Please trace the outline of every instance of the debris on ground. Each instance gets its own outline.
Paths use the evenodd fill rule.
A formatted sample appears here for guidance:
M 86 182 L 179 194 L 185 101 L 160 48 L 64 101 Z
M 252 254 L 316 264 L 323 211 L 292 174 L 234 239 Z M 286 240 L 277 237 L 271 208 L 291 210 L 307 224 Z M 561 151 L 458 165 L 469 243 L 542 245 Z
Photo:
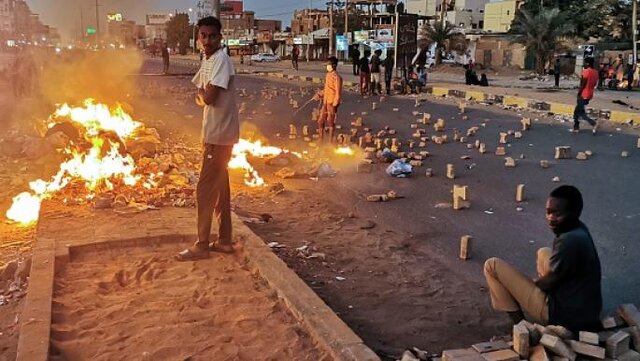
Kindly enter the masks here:
M 602 325 L 603 331 L 597 332 L 581 331 L 576 334 L 561 326 L 553 325 L 544 326 L 524 320 L 513 326 L 511 336 L 494 337 L 491 341 L 475 344 L 471 348 L 444 350 L 441 356 L 442 361 L 469 360 L 528 360 L 533 361 L 557 359 L 562 358 L 572 360 L 587 358 L 596 359 L 640 360 L 640 312 L 634 304 L 623 304 L 618 307 L 615 316 L 608 316 L 602 319 Z M 420 359 L 417 354 L 409 353 L 415 359 Z

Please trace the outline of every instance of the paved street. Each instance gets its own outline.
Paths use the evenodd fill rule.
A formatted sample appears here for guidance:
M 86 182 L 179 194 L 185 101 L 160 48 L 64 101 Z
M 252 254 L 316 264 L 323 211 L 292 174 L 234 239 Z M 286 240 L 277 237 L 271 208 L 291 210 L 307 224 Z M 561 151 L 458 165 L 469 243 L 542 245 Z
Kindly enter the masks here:
M 537 80 L 519 80 L 519 77 L 531 74 L 527 71 L 516 72 L 512 71 L 512 75 L 499 75 L 488 70 L 479 70 L 479 72 L 486 71 L 490 82 L 491 87 L 468 86 L 464 85 L 464 70 L 460 67 L 445 66 L 444 70 L 431 70 L 428 75 L 428 85 L 454 87 L 458 89 L 467 89 L 492 93 L 499 95 L 510 95 L 519 96 L 551 102 L 559 102 L 574 105 L 576 90 L 579 84 L 579 78 L 573 77 L 561 80 L 559 89 L 553 89 L 553 76 L 546 76 L 544 81 Z M 234 60 L 238 69 L 250 72 L 258 71 L 273 72 L 280 72 L 290 75 L 298 75 L 320 77 L 324 77 L 324 66 L 322 62 L 299 62 L 299 71 L 294 71 L 291 67 L 291 62 L 286 60 L 275 63 L 253 63 L 250 67 L 247 63 L 243 65 L 239 64 L 239 60 L 236 56 Z M 597 91 L 594 99 L 590 102 L 590 106 L 595 108 L 624 111 L 640 111 L 640 91 Z M 346 81 L 358 82 L 358 78 L 352 75 L 352 64 L 341 65 L 339 69 Z M 175 57 L 174 62 L 182 65 L 191 64 L 192 69 L 198 66 L 198 61 L 193 56 Z M 621 101 L 636 108 L 630 110 L 629 106 L 615 103 L 612 101 Z
M 489 153 L 482 155 L 460 143 L 437 145 L 430 142 L 426 149 L 432 154 L 410 179 L 389 178 L 384 172 L 385 165 L 377 165 L 372 174 L 356 174 L 354 164 L 335 165 L 340 171 L 337 177 L 316 182 L 309 180 L 279 180 L 259 165 L 268 182 L 282 181 L 290 194 L 277 199 L 267 198 L 238 187 L 234 189 L 236 206 L 256 212 L 270 212 L 276 221 L 272 224 L 250 226 L 268 241 L 294 239 L 289 248 L 299 247 L 301 239 L 309 239 L 328 256 L 326 267 L 312 266 L 286 252 L 281 255 L 356 332 L 377 352 L 389 355 L 412 345 L 437 352 L 446 347 L 462 347 L 508 331 L 506 317 L 490 310 L 481 268 L 486 257 L 501 256 L 533 275 L 536 248 L 550 245 L 553 238 L 544 221 L 544 202 L 549 191 L 563 183 L 575 184 L 582 191 L 585 201 L 583 220 L 591 230 L 602 260 L 605 309 L 609 313 L 620 303 L 640 300 L 640 282 L 634 274 L 640 251 L 638 245 L 640 230 L 637 183 L 640 172 L 640 152 L 636 147 L 638 132 L 632 128 L 606 125 L 596 137 L 586 131 L 576 135 L 568 133 L 568 124 L 541 118 L 522 139 L 512 139 L 506 152 L 520 162 L 516 168 L 505 168 L 503 158 L 493 155 L 500 131 L 520 130 L 519 115 L 513 112 L 477 105 L 468 107 L 469 120 L 462 120 L 454 101 L 432 98 L 418 108 L 413 107 L 413 100 L 403 97 L 388 97 L 375 112 L 371 112 L 371 100 L 349 93 L 340 109 L 339 122 L 347 130 L 353 117 L 350 113 L 367 111 L 365 126 L 378 130 L 387 125 L 398 130 L 398 139 L 410 139 L 415 118 L 411 111 L 430 112 L 433 117 L 447 119 L 446 133 L 451 138 L 454 128 L 463 133 L 470 127 L 486 122 L 475 138 L 487 143 Z M 289 122 L 310 125 L 311 105 L 291 119 L 292 111 L 285 96 L 269 101 L 247 102 L 247 115 L 256 110 L 250 120 L 275 144 L 288 144 L 275 138 L 276 133 L 287 134 Z M 155 104 L 137 104 L 140 113 L 153 111 L 156 118 L 166 123 L 166 131 L 182 133 L 196 140 L 200 128 L 198 107 L 166 98 L 155 99 Z M 357 227 L 335 228 L 335 218 L 305 220 L 304 211 L 321 208 L 337 217 L 353 211 L 358 220 L 371 220 L 377 224 L 372 231 L 364 231 Z M 239 76 L 237 87 L 254 94 L 264 87 L 297 88 L 308 85 L 284 81 L 278 82 L 254 76 Z M 472 209 L 460 211 L 435 206 L 450 201 L 452 184 L 469 185 Z M 556 145 L 570 145 L 575 153 L 589 149 L 595 154 L 591 160 L 552 160 Z M 165 87 L 188 86 L 188 77 L 141 77 L 140 81 Z M 466 233 L 474 237 L 472 260 L 465 262 L 457 259 L 459 238 Z M 364 195 L 393 190 L 406 198 L 388 203 L 364 202 Z M 526 203 L 515 203 L 515 190 L 518 183 L 526 184 Z M 348 281 L 337 283 L 323 277 L 330 274 L 329 270 L 340 270 Z M 455 165 L 458 174 L 455 181 L 444 178 L 446 163 Z M 157 73 L 157 63 L 146 63 L 142 73 Z M 436 176 L 427 179 L 423 174 L 426 167 L 433 168 Z M 539 160 L 551 160 L 550 169 L 540 169 Z M 348 233 L 357 233 L 359 238 L 341 238 Z M 629 159 L 619 156 L 624 149 L 630 153 Z M 550 181 L 555 176 L 561 177 L 560 184 Z M 467 154 L 471 159 L 461 160 Z

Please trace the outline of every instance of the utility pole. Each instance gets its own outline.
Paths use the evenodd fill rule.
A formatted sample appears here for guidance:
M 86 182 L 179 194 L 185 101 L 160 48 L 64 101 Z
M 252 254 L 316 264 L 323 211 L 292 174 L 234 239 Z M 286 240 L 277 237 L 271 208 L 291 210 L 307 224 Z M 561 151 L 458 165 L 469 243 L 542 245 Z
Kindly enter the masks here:
M 96 33 L 98 38 L 100 35 L 100 23 L 99 6 L 100 6 L 98 0 L 95 0 L 96 16 Z
M 637 8 L 638 0 L 633 0 L 632 7 L 632 29 L 633 35 L 632 33 L 633 49 L 633 63 L 635 64 L 637 63 L 638 55 L 638 39 L 637 32 L 638 34 L 637 23 L 638 21 L 637 17 L 637 13 L 638 9 Z
M 84 18 L 83 9 L 81 5 L 80 8 L 80 14 L 81 32 L 81 38 L 83 38 L 85 37 Z
M 220 19 L 220 9 L 221 7 L 220 0 L 212 0 L 213 14 L 216 18 Z
M 345 0 L 344 8 L 345 14 L 345 20 L 344 18 L 345 23 L 344 30 L 344 34 L 347 44 L 346 50 L 345 53 L 345 61 L 349 58 L 350 48 L 349 44 L 348 25 L 348 0 Z
M 329 16 L 330 20 L 329 35 L 329 53 L 330 55 L 334 55 L 334 45 L 333 24 L 333 18 L 334 4 L 334 0 L 330 0 L 330 10 Z

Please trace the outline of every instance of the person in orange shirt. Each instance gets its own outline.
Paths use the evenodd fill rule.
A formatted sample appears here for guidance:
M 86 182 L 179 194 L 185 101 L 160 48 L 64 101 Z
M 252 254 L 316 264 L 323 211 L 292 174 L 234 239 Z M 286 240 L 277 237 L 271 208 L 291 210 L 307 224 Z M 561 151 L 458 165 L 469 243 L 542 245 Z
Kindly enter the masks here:
M 333 144 L 336 125 L 335 123 L 337 110 L 342 100 L 342 90 L 343 82 L 342 78 L 337 71 L 338 59 L 334 56 L 328 58 L 328 61 L 326 65 L 327 73 L 325 79 L 324 90 L 318 93 L 315 98 L 318 99 L 322 99 L 322 106 L 318 120 L 318 127 L 320 138 L 320 142 L 324 140 L 325 125 L 329 128 L 329 140 Z
M 594 68 L 594 58 L 586 58 L 578 93 L 577 100 L 577 104 L 574 110 L 574 122 L 573 129 L 570 131 L 575 133 L 579 132 L 579 122 L 581 118 L 585 119 L 593 128 L 592 130 L 593 134 L 596 134 L 598 125 L 596 121 L 591 118 L 587 115 L 585 106 L 588 105 L 594 94 L 594 90 L 598 83 L 599 77 L 598 72 Z

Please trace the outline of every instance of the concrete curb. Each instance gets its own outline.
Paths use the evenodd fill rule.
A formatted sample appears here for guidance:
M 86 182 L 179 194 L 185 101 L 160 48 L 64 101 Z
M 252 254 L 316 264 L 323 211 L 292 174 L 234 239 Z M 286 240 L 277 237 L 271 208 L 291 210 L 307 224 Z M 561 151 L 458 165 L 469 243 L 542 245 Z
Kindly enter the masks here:
M 278 295 L 287 305 L 297 319 L 303 323 L 316 341 L 320 343 L 325 350 L 329 350 L 335 360 L 346 361 L 379 361 L 380 359 L 307 285 L 279 258 L 272 251 L 261 239 L 234 215 L 234 233 L 243 240 L 248 264 L 254 269 L 277 291 Z
M 500 95 L 477 91 L 472 91 L 451 87 L 446 87 L 426 86 L 426 93 L 441 97 L 452 97 L 489 103 L 494 104 L 500 104 L 536 111 L 544 111 L 555 114 L 572 116 L 576 104 L 568 104 L 542 101 L 536 99 L 506 95 Z M 631 122 L 634 124 L 640 124 L 640 113 L 617 111 L 613 111 L 606 109 L 600 109 L 588 108 L 587 112 L 592 115 L 619 124 Z M 321 79 L 303 76 L 294 75 L 289 77 L 290 80 L 296 80 L 310 82 L 317 84 L 322 83 Z M 345 81 L 344 86 L 352 87 L 357 86 L 357 83 Z M 277 73 L 268 73 L 270 77 Z M 267 73 L 256 73 L 255 74 L 262 75 Z
M 101 218 L 97 217 L 96 212 L 72 223 L 57 224 L 58 219 L 41 221 L 36 232 L 56 234 L 57 238 L 46 238 L 41 234 L 37 234 L 33 252 L 30 280 L 21 321 L 16 361 L 45 361 L 49 358 L 53 292 L 55 272 L 65 263 L 71 261 L 77 253 L 124 247 L 140 247 L 159 244 L 192 242 L 197 238 L 193 231 L 196 227 L 192 209 L 167 209 L 168 216 L 176 221 L 175 225 L 161 226 L 163 218 L 148 212 L 129 216 L 139 218 L 138 223 L 148 226 L 131 229 L 123 229 L 110 220 L 118 217 L 103 211 Z M 331 355 L 337 361 L 381 361 L 378 357 L 287 265 L 274 254 L 264 241 L 249 229 L 234 213 L 233 222 L 235 237 L 244 248 L 244 254 L 246 263 L 265 280 L 287 306 L 292 315 L 301 323 L 320 349 Z

